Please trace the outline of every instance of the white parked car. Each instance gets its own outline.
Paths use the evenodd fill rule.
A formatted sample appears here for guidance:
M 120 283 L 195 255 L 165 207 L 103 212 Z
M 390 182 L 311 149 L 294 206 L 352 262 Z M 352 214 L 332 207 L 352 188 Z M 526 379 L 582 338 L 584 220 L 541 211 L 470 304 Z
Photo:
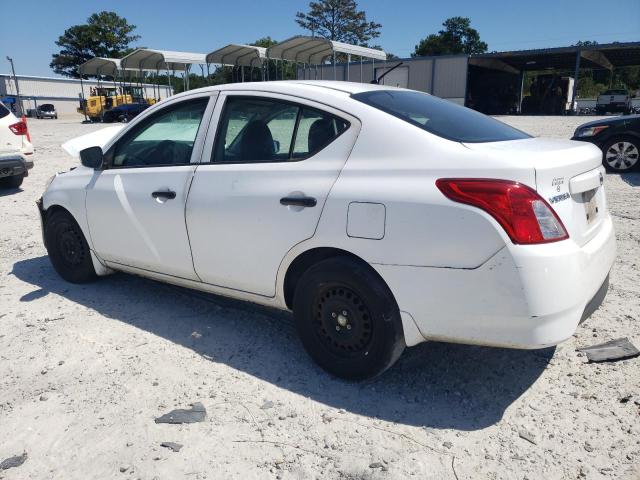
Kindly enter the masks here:
M 28 170 L 34 166 L 30 156 L 34 153 L 33 145 L 31 144 L 27 125 L 25 121 L 17 118 L 5 105 L 0 102 L 0 188 L 17 188 L 22 184 L 23 180 L 28 174 Z
M 539 348 L 563 342 L 603 299 L 615 253 L 614 231 L 604 195 L 601 153 L 596 146 L 574 141 L 537 139 L 486 116 L 423 93 L 390 87 L 342 82 L 278 82 L 233 84 L 190 91 L 170 98 L 146 110 L 126 127 L 112 127 L 69 142 L 64 148 L 80 155 L 83 166 L 54 177 L 40 201 L 45 243 L 55 270 L 69 282 L 85 282 L 116 270 L 293 311 L 300 337 L 309 354 L 325 369 L 338 376 L 355 379 L 378 375 L 395 362 L 405 347 L 431 340 L 521 348 Z

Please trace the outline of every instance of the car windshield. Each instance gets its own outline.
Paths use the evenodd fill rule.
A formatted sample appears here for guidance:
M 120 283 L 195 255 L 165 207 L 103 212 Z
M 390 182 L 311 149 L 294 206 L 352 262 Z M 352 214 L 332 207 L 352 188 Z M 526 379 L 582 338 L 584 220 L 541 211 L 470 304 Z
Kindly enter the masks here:
M 602 93 L 604 94 L 601 95 L 627 95 L 627 93 L 625 90 L 621 90 L 617 89 L 619 90 L 608 90 Z
M 352 98 L 392 115 L 431 133 L 453 141 L 471 143 L 504 141 L 531 138 L 527 134 L 483 114 L 442 99 L 423 93 L 404 90 L 374 90 L 351 95 Z

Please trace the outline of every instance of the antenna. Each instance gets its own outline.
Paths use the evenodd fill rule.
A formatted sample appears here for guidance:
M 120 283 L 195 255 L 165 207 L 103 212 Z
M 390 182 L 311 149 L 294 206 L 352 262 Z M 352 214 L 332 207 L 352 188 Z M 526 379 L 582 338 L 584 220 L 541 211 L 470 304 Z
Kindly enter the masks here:
M 370 82 L 372 84 L 379 84 L 382 79 L 389 73 L 404 64 L 402 63 L 404 62 L 400 62 L 394 66 L 390 68 L 376 79 L 375 79 Z

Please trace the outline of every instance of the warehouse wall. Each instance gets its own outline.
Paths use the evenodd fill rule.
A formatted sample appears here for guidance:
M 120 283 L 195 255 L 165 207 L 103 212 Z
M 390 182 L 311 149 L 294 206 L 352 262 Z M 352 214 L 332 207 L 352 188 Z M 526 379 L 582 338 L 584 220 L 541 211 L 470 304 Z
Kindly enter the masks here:
M 76 110 L 79 106 L 79 101 L 81 90 L 81 80 L 61 78 L 22 76 L 17 76 L 20 93 L 25 111 L 44 103 L 52 103 L 60 115 L 76 114 Z M 15 84 L 11 76 L 7 74 L 0 74 L 0 97 L 16 96 Z M 82 81 L 82 87 L 85 97 L 89 97 L 91 88 L 98 86 L 98 82 L 93 80 Z M 158 95 L 158 89 L 150 84 L 144 84 L 145 96 L 151 98 Z M 161 86 L 159 92 L 162 100 L 172 93 L 167 86 Z M 102 86 L 113 86 L 113 82 L 102 82 Z
M 359 61 L 352 62 L 349 66 L 349 81 L 356 82 L 371 82 L 374 67 L 377 77 L 399 62 L 403 62 L 403 65 L 392 71 L 385 77 L 381 83 L 430 93 L 463 105 L 466 97 L 468 56 L 464 55 L 454 56 L 422 57 L 395 60 L 389 60 L 385 63 L 378 61 L 374 62 L 368 61 L 363 63 L 361 68 Z M 339 64 L 335 65 L 335 78 L 333 65 L 327 64 L 322 66 L 298 69 L 298 78 L 346 81 L 347 64 Z

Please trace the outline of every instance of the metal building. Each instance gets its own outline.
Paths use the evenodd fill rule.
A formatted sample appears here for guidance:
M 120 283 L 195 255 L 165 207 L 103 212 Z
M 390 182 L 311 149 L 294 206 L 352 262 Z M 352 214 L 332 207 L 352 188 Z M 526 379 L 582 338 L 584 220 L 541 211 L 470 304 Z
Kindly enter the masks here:
M 405 59 L 389 59 L 385 61 L 367 61 L 361 63 L 357 60 L 350 63 L 341 63 L 336 65 L 326 64 L 316 67 L 298 67 L 298 79 L 304 79 L 345 80 L 368 83 L 375 78 L 380 78 L 384 72 L 390 71 L 379 83 L 426 92 L 462 105 L 465 103 L 467 83 L 468 55 L 454 55 L 449 56 L 418 57 Z M 391 70 L 395 66 L 401 61 L 402 65 Z
M 83 80 L 81 89 L 81 80 L 75 79 L 17 75 L 18 86 L 24 113 L 44 103 L 49 103 L 55 106 L 59 116 L 79 115 L 76 110 L 80 105 L 79 101 L 82 90 L 85 98 L 89 96 L 92 89 L 100 84 L 94 80 Z M 16 87 L 13 77 L 8 74 L 0 74 L 0 100 L 7 99 L 15 101 L 16 97 Z M 158 87 L 152 84 L 142 84 L 145 96 L 151 98 L 158 95 Z M 159 93 L 161 98 L 165 98 L 173 93 L 168 86 L 161 86 Z M 108 81 L 102 81 L 100 85 L 109 85 Z

